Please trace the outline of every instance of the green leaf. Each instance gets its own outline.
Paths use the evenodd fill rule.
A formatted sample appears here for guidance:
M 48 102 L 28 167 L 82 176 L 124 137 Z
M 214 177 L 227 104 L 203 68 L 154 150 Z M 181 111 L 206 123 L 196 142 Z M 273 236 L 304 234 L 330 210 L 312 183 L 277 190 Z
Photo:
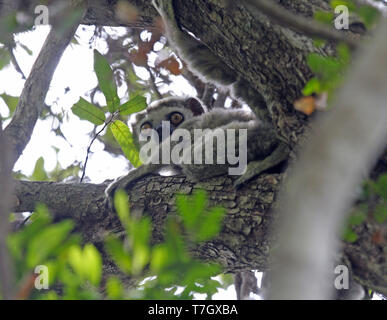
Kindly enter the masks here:
M 0 96 L 4 101 L 6 104 L 9 110 L 10 115 L 11 117 L 16 108 L 18 103 L 19 97 L 15 97 L 7 95 L 7 94 L 4 93 L 0 95 Z M 0 70 L 1 68 L 1 66 L 0 65 Z M 1 61 L 1 57 L 0 58 Z M 1 55 L 1 52 L 0 54 Z M 1 62 L 0 63 L 1 64 Z
M 150 255 L 149 246 L 137 245 L 134 250 L 133 253 L 132 267 L 132 271 L 134 275 L 140 274 L 143 270 L 145 266 L 149 261 Z
M 371 29 L 375 24 L 380 16 L 380 11 L 379 11 L 375 8 L 369 5 L 364 5 L 359 8 L 357 12 L 362 19 L 367 29 Z
M 351 59 L 351 54 L 350 50 L 348 46 L 344 44 L 340 44 L 337 46 L 337 50 L 339 61 L 345 66 L 350 63 Z
M 376 193 L 383 198 L 387 200 L 387 174 L 382 174 L 374 184 L 373 182 L 373 187 Z
M 205 209 L 207 205 L 207 193 L 203 190 L 198 190 L 190 197 L 183 195 L 178 195 L 176 198 L 176 203 L 178 212 L 182 218 L 185 228 L 191 232 L 195 232 L 202 217 Z
M 304 88 L 302 92 L 304 96 L 308 96 L 314 93 L 318 94 L 321 93 L 321 86 L 320 81 L 316 78 L 311 78 L 307 83 Z
M 215 207 L 209 210 L 206 210 L 208 203 L 207 193 L 203 190 L 198 190 L 190 197 L 183 195 L 178 195 L 176 198 L 176 205 L 185 227 L 195 239 L 195 241 L 205 241 L 210 239 L 217 235 L 221 228 L 221 222 L 225 214 L 225 210 L 219 207 Z
M 3 43 L 7 43 L 7 40 L 9 40 L 9 36 L 8 34 L 16 33 L 16 29 L 20 26 L 18 22 L 17 13 L 17 11 L 11 11 L 13 12 L 3 15 L 0 21 L 0 30 L 3 30 L 0 34 L 0 42 Z
M 364 222 L 366 218 L 366 214 L 363 211 L 359 210 L 354 210 L 350 215 L 347 222 L 349 226 L 355 226 L 359 225 Z
M 68 258 L 68 262 L 79 277 L 84 280 L 88 280 L 97 287 L 101 279 L 102 273 L 102 259 L 97 249 L 91 244 L 86 244 L 83 250 L 77 245 L 73 246 L 69 249 Z
M 387 221 L 387 204 L 380 204 L 382 205 L 377 205 L 375 209 L 373 214 L 375 221 L 376 221 L 381 224 Z
M 344 241 L 351 243 L 354 243 L 358 238 L 357 234 L 350 228 L 346 228 L 344 232 L 343 237 Z
M 128 115 L 139 112 L 145 109 L 147 106 L 145 97 L 141 96 L 135 96 L 135 97 L 131 99 L 127 102 L 120 106 L 119 109 L 121 115 Z
M 102 55 L 94 48 L 94 69 L 96 73 L 101 91 L 102 91 L 106 99 L 108 110 L 112 113 L 116 111 L 120 105 L 120 101 L 117 93 L 117 89 L 114 78 L 113 72 L 109 64 L 103 55 Z
M 82 252 L 81 248 L 77 245 L 73 245 L 69 250 L 68 255 L 68 261 L 71 266 L 75 272 L 79 277 L 83 277 L 84 272 L 83 269 L 83 265 Z
M 333 9 L 340 5 L 343 5 L 347 7 L 349 11 L 354 11 L 356 10 L 356 6 L 354 2 L 350 0 L 331 0 L 330 3 L 330 4 Z
M 100 125 L 104 124 L 105 120 L 106 120 L 104 112 L 101 109 L 82 98 L 80 98 L 78 102 L 71 108 L 73 113 L 83 120 L 86 120 L 96 125 Z
M 132 264 L 132 260 L 129 254 L 125 250 L 121 241 L 116 238 L 112 237 L 110 237 L 106 239 L 105 244 L 107 251 L 109 254 L 117 264 L 122 271 L 129 274 L 131 271 Z
M 324 91 L 331 92 L 336 89 L 338 85 L 342 82 L 344 72 L 347 66 L 350 59 L 349 51 L 343 46 L 338 46 L 338 58 L 334 57 L 327 57 L 314 53 L 309 54 L 307 58 L 307 62 L 309 67 L 315 74 L 319 81 L 319 91 L 322 92 Z M 316 87 L 317 83 L 311 83 Z M 309 90 L 313 89 L 310 86 L 308 89 Z
M 188 201 L 188 199 L 187 195 L 183 195 L 180 194 L 176 195 L 176 203 L 178 215 L 179 214 L 182 218 L 183 223 L 186 229 L 192 229 L 197 221 L 197 217 L 193 214 L 191 214 L 192 210 L 192 207 Z
M 102 275 L 102 259 L 98 250 L 91 244 L 86 244 L 83 251 L 83 258 L 84 262 L 85 276 L 90 282 L 96 286 L 98 286 L 100 282 Z
M 309 66 L 312 70 L 314 72 L 321 75 L 326 78 L 328 78 L 335 75 L 342 70 L 342 64 L 338 62 L 336 58 L 330 57 L 324 57 L 320 55 L 315 53 L 312 53 L 308 55 L 307 61 Z
M 122 150 L 127 158 L 135 168 L 142 164 L 141 163 L 139 153 L 136 148 L 134 142 L 132 135 L 127 125 L 119 120 L 114 121 L 116 122 L 111 123 L 110 128 L 116 140 L 119 144 Z
M 211 209 L 208 213 L 202 220 L 202 222 L 197 234 L 197 240 L 200 241 L 207 241 L 213 238 L 218 235 L 221 229 L 222 225 L 221 223 L 226 212 L 224 208 L 216 207 Z
M 109 277 L 106 284 L 106 292 L 109 299 L 111 299 L 115 300 L 123 298 L 124 289 L 122 284 L 120 280 L 116 277 Z
M 42 157 L 40 157 L 36 162 L 34 170 L 31 177 L 31 180 L 36 181 L 46 181 L 49 179 L 46 172 L 44 168 L 44 158 Z
M 130 214 L 129 201 L 127 193 L 122 190 L 117 190 L 114 195 L 114 206 L 122 224 L 126 229 L 128 228 L 130 221 Z
M 151 222 L 149 218 L 144 218 L 139 221 L 132 221 L 131 230 L 131 241 L 133 245 L 132 268 L 132 273 L 136 274 L 140 273 L 143 269 L 145 265 L 149 262 L 150 256 L 150 250 L 149 243 L 151 231 Z
M 324 46 L 326 44 L 326 40 L 317 38 L 313 40 L 314 45 L 319 48 Z
M 334 14 L 330 12 L 320 11 L 316 11 L 314 14 L 314 19 L 319 22 L 330 25 L 334 19 Z
M 52 225 L 48 226 L 42 230 L 31 239 L 27 249 L 26 262 L 28 267 L 33 268 L 37 265 L 42 263 L 52 254 L 55 249 L 60 246 L 69 235 L 74 226 L 73 222 L 66 220 L 59 223 Z
M 4 67 L 10 63 L 11 57 L 8 51 L 4 48 L 0 48 L 0 70 Z
M 168 249 L 164 244 L 161 244 L 154 247 L 152 253 L 151 257 L 150 266 L 151 270 L 155 272 L 159 272 L 164 268 L 169 265 L 170 261 L 171 261 L 169 257 L 170 255 Z
M 46 226 L 52 222 L 52 218 L 46 206 L 43 204 L 37 203 L 34 213 L 30 216 L 29 223 L 25 225 L 23 229 L 15 233 L 9 234 L 7 241 L 9 249 L 13 257 L 20 260 L 25 261 L 24 252 L 25 254 L 24 248 L 27 247 L 33 237 L 34 238 Z

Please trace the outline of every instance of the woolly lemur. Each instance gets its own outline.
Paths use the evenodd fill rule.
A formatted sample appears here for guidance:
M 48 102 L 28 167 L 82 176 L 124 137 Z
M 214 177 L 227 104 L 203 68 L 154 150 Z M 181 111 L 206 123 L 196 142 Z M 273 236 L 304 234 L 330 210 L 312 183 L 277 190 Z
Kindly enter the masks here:
M 287 145 L 278 139 L 274 130 L 270 125 L 255 118 L 254 114 L 241 110 L 214 109 L 208 113 L 199 101 L 194 98 L 171 97 L 159 100 L 152 104 L 145 110 L 137 114 L 136 122 L 132 125 L 134 140 L 140 148 L 140 156 L 148 151 L 158 149 L 147 159 L 148 163 L 144 164 L 111 184 L 106 191 L 110 201 L 116 189 L 125 189 L 134 181 L 146 175 L 153 174 L 168 166 L 181 171 L 190 179 L 196 181 L 209 178 L 230 172 L 230 168 L 234 168 L 241 163 L 236 163 L 244 154 L 247 163 L 245 173 L 234 181 L 237 186 L 260 173 L 282 162 L 287 156 Z M 188 137 L 183 144 L 180 134 L 174 138 L 175 129 L 181 129 L 178 134 L 183 131 Z M 207 145 L 211 146 L 210 154 L 207 154 Z M 170 155 L 180 160 L 176 161 L 171 161 Z M 157 133 L 157 138 L 153 140 L 152 133 Z M 200 128 L 201 135 L 196 132 Z M 242 138 L 244 132 L 246 140 Z M 235 133 L 235 137 L 230 135 Z M 231 140 L 235 141 L 230 144 Z
M 215 109 L 207 114 L 198 100 L 191 98 L 172 98 L 161 100 L 152 105 L 145 111 L 137 115 L 136 122 L 133 127 L 134 140 L 138 143 L 139 148 L 144 146 L 140 138 L 142 134 L 153 128 L 158 134 L 162 133 L 162 120 L 170 124 L 169 129 L 171 135 L 176 128 L 186 129 L 191 133 L 196 129 L 247 129 L 247 138 L 248 144 L 242 152 L 246 153 L 248 162 L 246 172 L 236 180 L 234 184 L 239 185 L 263 171 L 278 164 L 287 158 L 288 146 L 277 138 L 275 130 L 268 123 L 260 121 L 253 116 L 241 110 L 231 110 Z M 153 4 L 160 14 L 165 22 L 167 37 L 183 59 L 189 64 L 190 70 L 195 72 L 197 76 L 204 78 L 204 82 L 211 81 L 218 85 L 231 87 L 234 96 L 243 100 L 254 109 L 260 119 L 269 120 L 266 104 L 262 96 L 246 81 L 236 72 L 225 64 L 204 45 L 199 41 L 180 30 L 176 22 L 172 0 L 153 0 Z M 111 184 L 106 191 L 110 206 L 112 207 L 112 198 L 116 189 L 125 189 L 134 181 L 146 175 L 155 173 L 164 167 L 166 163 L 154 161 L 143 165 Z M 172 165 L 175 168 L 181 169 L 188 178 L 199 180 L 226 173 L 230 163 L 220 164 L 187 164 L 181 163 Z M 251 290 L 251 285 L 245 284 L 242 276 L 238 290 L 240 298 L 245 298 L 247 291 Z M 168 144 L 167 153 L 172 150 L 171 139 L 169 137 L 159 143 L 160 151 Z M 234 144 L 232 152 L 239 148 L 239 156 L 241 151 L 240 145 Z M 186 147 L 190 153 L 195 154 L 195 147 Z M 215 158 L 218 154 L 214 151 L 211 155 Z M 159 161 L 162 150 L 156 157 Z M 223 148 L 229 147 L 226 142 Z M 217 150 L 216 146 L 213 150 Z
M 236 98 L 241 99 L 253 108 L 259 118 L 266 121 L 270 121 L 268 110 L 264 99 L 261 94 L 254 89 L 244 78 L 226 64 L 217 56 L 204 44 L 180 29 L 177 23 L 173 6 L 173 0 L 152 0 L 153 5 L 158 11 L 164 22 L 166 35 L 170 43 L 178 53 L 181 58 L 188 64 L 190 71 L 192 71 L 205 82 L 210 82 L 214 83 L 218 86 L 230 88 L 233 96 Z
M 287 145 L 278 139 L 274 129 L 267 122 L 261 122 L 253 116 L 241 110 L 230 110 L 216 109 L 208 113 L 204 113 L 204 108 L 198 100 L 191 98 L 171 98 L 158 101 L 137 116 L 136 123 L 133 127 L 134 139 L 140 144 L 141 130 L 154 129 L 160 128 L 162 120 L 170 122 L 170 133 L 177 127 L 186 129 L 192 133 L 196 129 L 247 129 L 247 137 L 248 145 L 245 149 L 248 161 L 246 172 L 236 180 L 234 184 L 239 185 L 263 171 L 283 161 L 287 157 L 288 151 Z M 233 70 L 226 65 L 203 44 L 199 41 L 180 30 L 175 18 L 172 0 L 153 0 L 153 4 L 159 12 L 165 23 L 167 37 L 179 53 L 189 64 L 191 69 L 195 71 L 200 76 L 224 86 L 232 86 L 234 95 L 241 98 L 251 106 L 261 106 L 253 109 L 263 111 L 257 116 L 266 120 L 267 112 L 266 105 L 261 95 Z M 172 164 L 173 169 L 181 169 L 186 176 L 194 180 L 199 180 L 226 173 L 231 163 L 217 164 L 181 164 Z M 117 188 L 126 189 L 131 182 L 151 173 L 155 173 L 164 167 L 166 163 L 162 161 L 151 161 L 111 184 L 107 190 L 107 194 L 110 199 Z M 172 141 L 168 139 L 160 144 L 160 150 L 172 150 L 173 146 L 165 146 Z M 195 150 L 190 148 L 190 153 L 195 154 Z M 240 145 L 234 145 L 234 149 L 239 149 Z M 219 155 L 214 153 L 213 158 Z

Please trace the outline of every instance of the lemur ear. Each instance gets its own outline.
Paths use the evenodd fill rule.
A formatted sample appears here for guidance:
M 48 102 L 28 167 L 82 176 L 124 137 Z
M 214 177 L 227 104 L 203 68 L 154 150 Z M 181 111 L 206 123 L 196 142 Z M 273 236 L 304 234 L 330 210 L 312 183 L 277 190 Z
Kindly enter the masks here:
M 203 114 L 205 111 L 200 101 L 194 98 L 188 98 L 185 102 L 186 106 L 193 112 L 194 116 L 197 116 Z

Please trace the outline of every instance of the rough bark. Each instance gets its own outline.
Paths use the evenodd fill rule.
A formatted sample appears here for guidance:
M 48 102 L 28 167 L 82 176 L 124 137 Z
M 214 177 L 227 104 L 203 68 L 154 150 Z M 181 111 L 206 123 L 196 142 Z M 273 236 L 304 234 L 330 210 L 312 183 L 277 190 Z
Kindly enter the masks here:
M 265 174 L 253 180 L 251 184 L 237 191 L 232 186 L 232 178 L 224 176 L 196 183 L 190 182 L 182 175 L 170 177 L 154 176 L 147 177 L 135 183 L 128 191 L 132 212 L 149 215 L 152 219 L 153 225 L 153 242 L 158 242 L 162 240 L 165 217 L 170 214 L 175 214 L 175 193 L 190 194 L 197 188 L 207 190 L 209 194 L 209 206 L 221 205 L 227 209 L 227 214 L 222 232 L 214 241 L 202 245 L 195 251 L 202 259 L 221 262 L 226 271 L 235 271 L 241 269 L 267 269 L 267 257 L 269 250 L 269 225 L 276 215 L 270 209 L 275 199 L 282 178 L 280 174 Z M 84 240 L 96 243 L 102 242 L 107 233 L 119 233 L 123 231 L 116 214 L 109 212 L 104 206 L 104 190 L 107 185 L 37 182 L 17 181 L 16 186 L 16 197 L 14 210 L 18 212 L 32 211 L 37 202 L 45 203 L 54 214 L 56 220 L 70 218 L 74 220 L 78 231 L 82 233 Z
M 232 186 L 232 177 L 220 177 L 197 183 L 190 182 L 183 176 L 164 177 L 160 176 L 149 176 L 135 183 L 128 191 L 132 213 L 150 215 L 153 225 L 152 242 L 162 241 L 164 222 L 167 216 L 175 213 L 174 199 L 176 193 L 189 194 L 198 187 L 208 191 L 210 198 L 210 205 L 222 205 L 228 210 L 222 231 L 218 237 L 212 241 L 201 245 L 193 251 L 201 260 L 220 262 L 226 271 L 234 273 L 241 270 L 267 270 L 270 245 L 276 238 L 270 233 L 272 224 L 278 219 L 277 208 L 273 207 L 283 179 L 283 174 L 264 174 L 253 180 L 246 186 L 236 191 Z M 16 186 L 16 196 L 14 210 L 19 212 L 32 211 L 37 202 L 46 203 L 57 220 L 71 218 L 76 224 L 76 230 L 82 234 L 85 242 L 91 241 L 101 248 L 105 236 L 110 233 L 121 234 L 123 230 L 116 215 L 106 210 L 104 206 L 104 192 L 106 185 L 17 181 Z M 381 292 L 387 292 L 387 282 L 386 277 L 387 263 L 382 245 L 373 241 L 376 232 L 381 232 L 379 225 L 370 217 L 355 230 L 359 238 L 355 243 L 343 243 L 344 259 L 350 263 L 358 281 L 369 288 L 374 288 Z M 108 262 L 105 267 L 107 273 L 117 273 L 117 268 Z
M 293 144 L 297 144 L 307 122 L 306 116 L 294 110 L 293 103 L 301 94 L 301 90 L 306 82 L 312 75 L 306 63 L 307 54 L 313 52 L 331 55 L 334 51 L 330 44 L 323 48 L 316 48 L 310 38 L 272 22 L 264 15 L 255 17 L 237 2 L 230 12 L 220 0 L 187 0 L 175 2 L 179 23 L 198 37 L 228 65 L 241 74 L 264 96 L 275 124 L 280 134 Z M 270 173 L 253 180 L 245 187 L 236 191 L 232 188 L 231 177 L 222 177 L 195 184 L 188 181 L 183 176 L 167 177 L 147 177 L 137 183 L 128 191 L 133 211 L 148 213 L 152 217 L 154 242 L 162 239 L 163 223 L 167 214 L 174 214 L 174 195 L 177 191 L 186 194 L 199 187 L 208 191 L 213 205 L 221 205 L 227 208 L 228 212 L 221 235 L 213 241 L 202 245 L 196 252 L 202 259 L 221 262 L 227 272 L 252 269 L 265 270 L 268 266 L 269 245 L 271 240 L 269 232 L 270 226 L 277 218 L 275 202 L 283 177 L 281 173 Z M 116 216 L 105 209 L 103 203 L 105 185 L 81 184 L 61 184 L 41 182 L 17 182 L 15 206 L 15 211 L 32 211 L 37 200 L 46 203 L 55 214 L 57 219 L 73 218 L 85 240 L 100 244 L 107 232 L 121 233 L 122 229 Z M 383 292 L 387 291 L 386 276 L 387 264 L 383 249 L 371 241 L 376 227 L 372 220 L 368 220 L 356 229 L 360 240 L 353 244 L 344 243 L 344 251 L 361 283 Z M 156 12 L 149 1 L 133 0 L 127 1 L 139 8 L 140 20 L 132 23 L 119 22 L 115 16 L 114 7 L 117 1 L 95 0 L 89 2 L 89 8 L 83 20 L 84 24 L 152 28 Z M 311 17 L 316 10 L 329 10 L 329 0 L 300 0 L 296 1 L 281 1 L 281 5 L 296 14 Z M 0 10 L 1 4 L 9 1 L 0 1 Z
M 387 19 L 381 19 L 380 24 L 376 30 L 374 36 L 361 51 L 348 74 L 347 80 L 337 92 L 331 105 L 331 110 L 323 115 L 314 123 L 313 131 L 304 147 L 302 152 L 289 177 L 289 184 L 283 198 L 284 203 L 281 209 L 281 221 L 277 232 L 279 235 L 278 248 L 273 255 L 272 298 L 281 299 L 287 298 L 300 299 L 321 299 L 328 298 L 330 293 L 329 279 L 332 274 L 332 254 L 339 250 L 337 239 L 341 232 L 351 206 L 356 199 L 355 191 L 362 182 L 365 174 L 369 172 L 387 145 L 387 110 L 386 106 L 387 94 L 387 68 L 384 63 L 387 52 L 387 42 L 383 41 L 387 30 Z M 382 249 L 383 240 L 378 244 L 376 240 L 372 247 Z M 386 223 L 379 223 L 379 229 L 386 231 Z M 316 256 L 310 253 L 319 251 L 320 255 Z
M 9 141 L 12 165 L 14 165 L 30 140 L 34 127 L 43 108 L 45 98 L 53 75 L 63 53 L 74 35 L 76 30 L 83 15 L 81 9 L 77 7 L 69 7 L 62 11 L 63 19 L 52 28 L 47 38 L 39 55 L 34 64 L 25 84 L 17 105 L 15 112 L 9 125 L 5 128 L 3 133 Z M 75 19 L 70 10 L 78 10 L 78 15 Z M 64 22 L 68 23 L 67 19 L 73 18 L 69 26 L 65 26 Z

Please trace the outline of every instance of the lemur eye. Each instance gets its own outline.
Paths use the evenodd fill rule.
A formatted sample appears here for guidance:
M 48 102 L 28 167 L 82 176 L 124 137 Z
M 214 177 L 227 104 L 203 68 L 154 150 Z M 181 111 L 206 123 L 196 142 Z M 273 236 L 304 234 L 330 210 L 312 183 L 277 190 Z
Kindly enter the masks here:
M 141 133 L 143 133 L 151 129 L 152 129 L 152 125 L 148 122 L 147 122 L 143 124 L 140 129 Z
M 177 112 L 174 112 L 170 114 L 170 119 L 171 123 L 175 125 L 179 125 L 184 119 L 184 117 L 181 113 Z

